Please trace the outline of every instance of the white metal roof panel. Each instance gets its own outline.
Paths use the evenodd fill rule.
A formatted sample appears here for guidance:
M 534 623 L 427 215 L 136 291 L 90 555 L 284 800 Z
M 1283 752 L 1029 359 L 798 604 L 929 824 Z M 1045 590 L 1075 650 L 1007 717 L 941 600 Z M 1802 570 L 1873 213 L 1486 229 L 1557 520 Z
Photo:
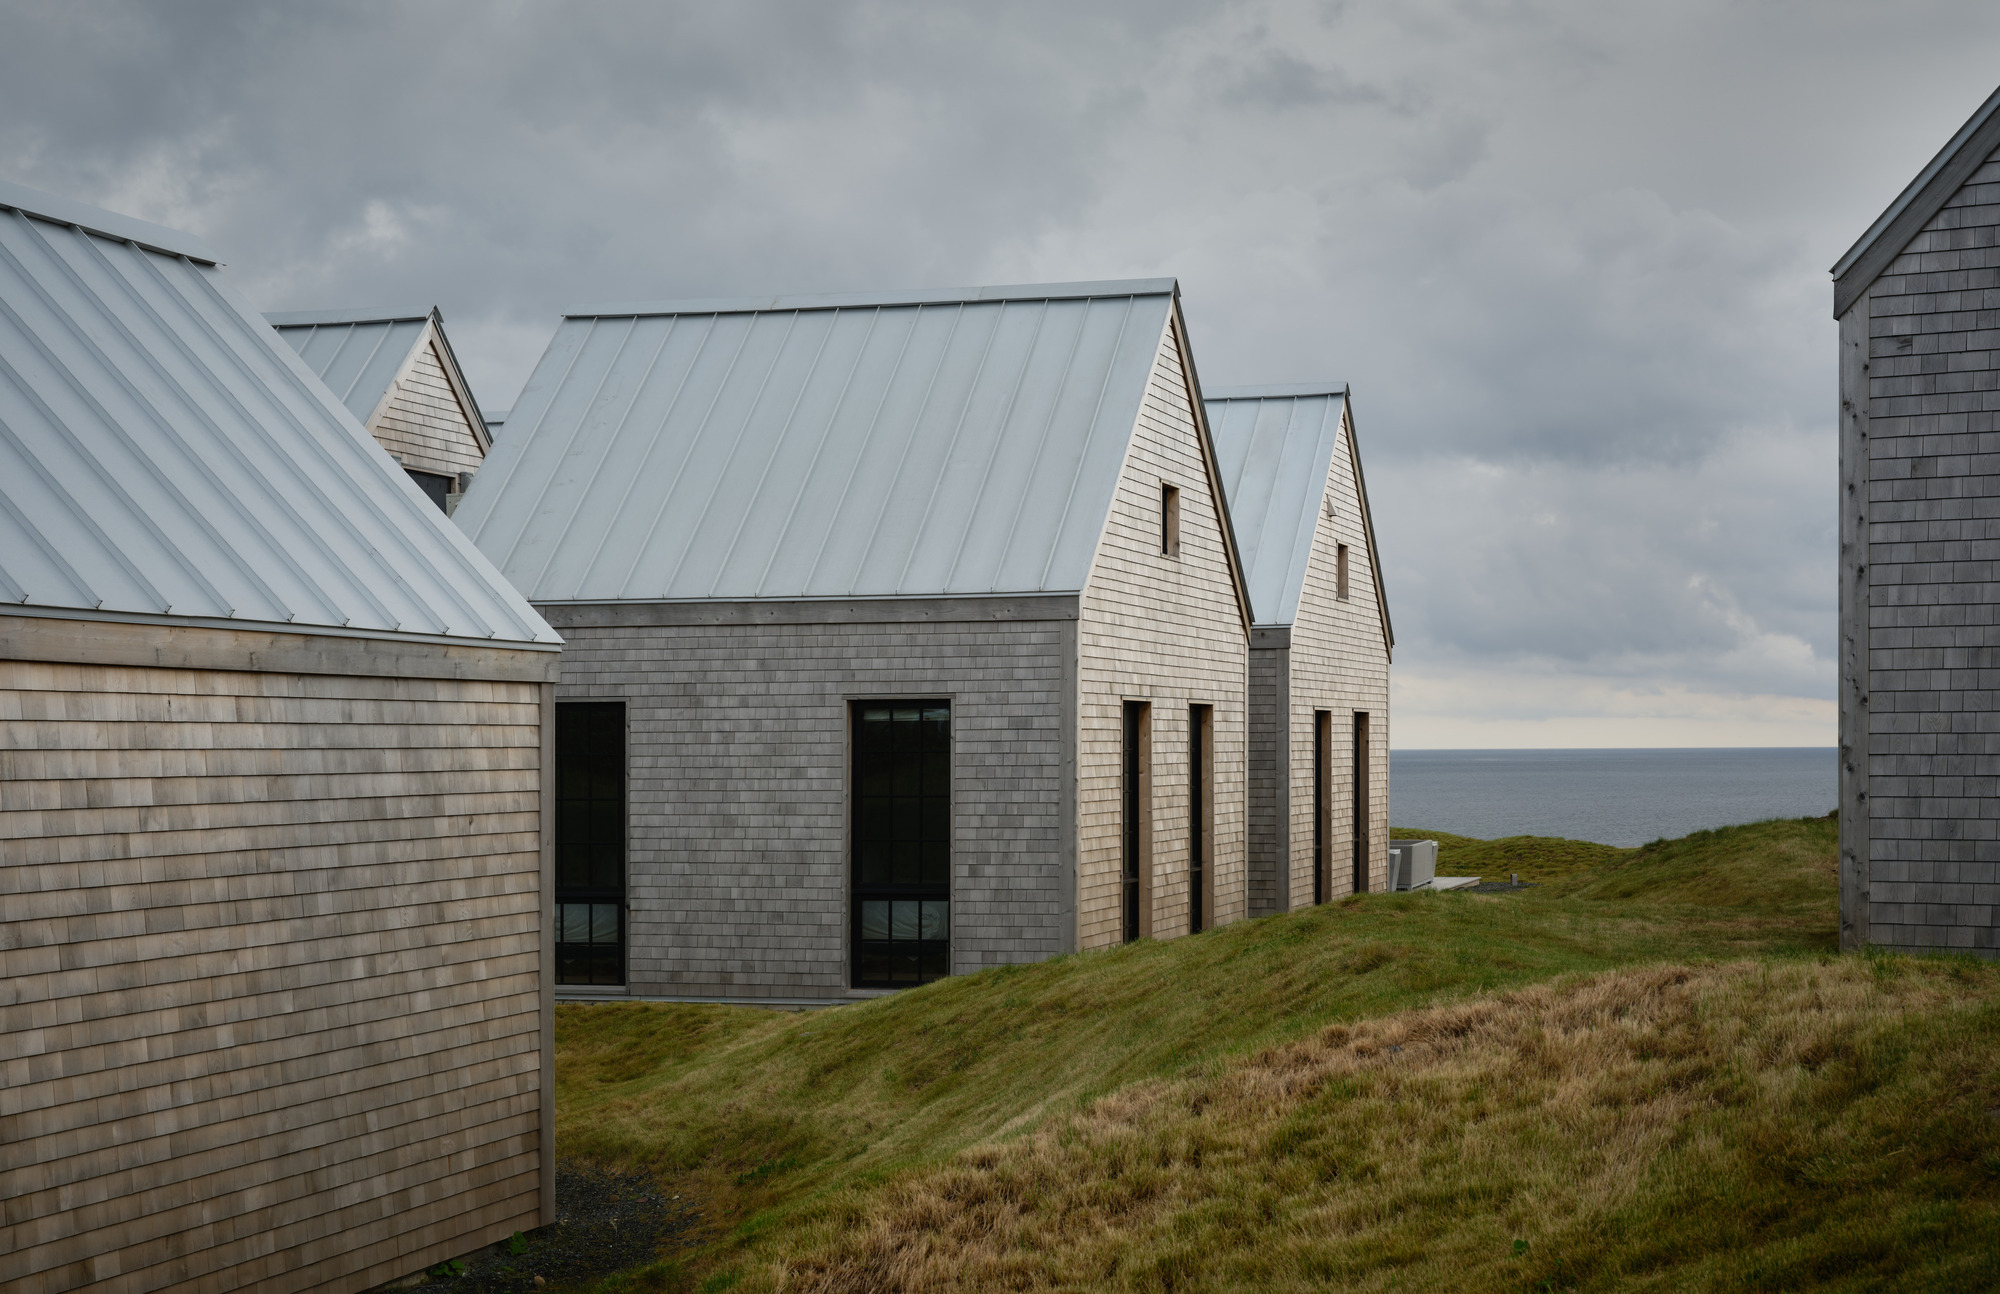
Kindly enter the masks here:
M 423 333 L 431 312 L 426 309 L 414 312 L 347 311 L 267 313 L 264 318 L 364 425 L 379 407 Z
M 709 302 L 689 307 L 608 308 L 606 315 L 568 316 L 508 417 L 506 430 L 455 515 L 484 551 L 534 602 L 970 595 L 1081 590 L 1090 568 L 1173 300 L 1173 280 L 849 298 L 750 308 Z
M 1338 442 L 1347 389 L 1343 385 L 1318 385 L 1207 389 L 1204 402 L 1245 571 L 1256 625 L 1289 625 L 1295 622 L 1325 487 Z
M 76 206 L 10 186 L 0 207 L 0 598 L 22 607 L 126 616 L 210 619 L 374 633 L 558 644 L 560 640 L 422 494 L 210 264 L 152 248 L 174 240 L 116 237 L 122 218 L 103 213 L 79 220 Z

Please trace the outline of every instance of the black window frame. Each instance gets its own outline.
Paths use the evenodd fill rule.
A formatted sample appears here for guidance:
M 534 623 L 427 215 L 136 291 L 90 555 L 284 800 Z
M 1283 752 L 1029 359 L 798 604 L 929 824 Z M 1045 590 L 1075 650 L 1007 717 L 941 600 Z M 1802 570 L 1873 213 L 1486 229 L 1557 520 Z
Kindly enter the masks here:
M 901 989 L 932 982 L 951 975 L 952 885 L 955 804 L 954 703 L 951 697 L 856 699 L 849 700 L 850 896 L 850 983 L 855 988 Z
M 626 882 L 629 799 L 629 747 L 626 706 L 622 700 L 582 699 L 555 703 L 555 881 L 553 911 L 557 987 L 624 987 L 627 982 L 627 921 Z

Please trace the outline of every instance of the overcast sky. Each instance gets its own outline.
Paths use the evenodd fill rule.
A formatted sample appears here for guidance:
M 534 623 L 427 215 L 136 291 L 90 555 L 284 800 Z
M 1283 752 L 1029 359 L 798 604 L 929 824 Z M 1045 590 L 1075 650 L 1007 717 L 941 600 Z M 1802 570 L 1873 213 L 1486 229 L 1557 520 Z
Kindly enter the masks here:
M 230 262 L 236 286 L 264 310 L 437 303 L 481 402 L 509 406 L 568 304 L 589 301 L 1177 275 L 1201 374 L 1209 386 L 1338 378 L 1351 382 L 1398 640 L 1391 731 L 1397 747 L 1833 744 L 1835 336 L 1826 270 L 2000 81 L 2000 5 L 1986 3 L 1492 2 L 1009 4 L 170 4 L 0 4 L 0 176 L 203 234 Z

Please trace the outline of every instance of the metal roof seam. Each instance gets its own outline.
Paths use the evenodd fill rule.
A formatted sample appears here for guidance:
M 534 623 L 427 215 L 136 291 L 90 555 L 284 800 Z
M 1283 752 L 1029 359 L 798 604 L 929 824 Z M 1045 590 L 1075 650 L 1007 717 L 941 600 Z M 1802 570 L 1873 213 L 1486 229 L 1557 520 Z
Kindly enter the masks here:
M 898 595 L 902 593 L 924 532 L 943 488 L 945 474 L 941 471 L 933 484 L 913 532 L 914 538 L 891 589 Z M 978 362 L 968 383 L 968 392 L 975 391 L 983 375 L 995 341 L 1001 330 L 1002 320 L 996 316 L 993 327 L 989 329 Z M 942 457 L 947 465 L 954 457 L 972 408 L 972 402 L 969 396 L 960 409 Z
M 750 519 L 756 512 L 756 501 L 762 496 L 772 468 L 780 458 L 783 445 L 833 335 L 830 327 L 822 336 L 812 359 L 801 379 L 794 397 L 750 495 L 750 505 L 745 508 L 724 549 L 709 588 L 709 596 L 713 596 Z
M 746 438 L 740 434 L 731 443 L 721 467 L 711 482 L 694 521 L 694 529 L 698 532 L 705 526 L 715 501 Z M 785 348 L 796 329 L 799 311 L 789 312 L 786 330 L 773 351 L 770 363 L 765 370 L 749 403 L 746 420 L 753 419 L 770 386 L 771 377 L 777 370 Z M 689 546 L 683 548 L 663 583 L 666 588 L 673 587 L 693 548 Z M 727 550 L 725 546 L 723 560 L 717 563 L 717 578 L 726 565 Z M 746 332 L 745 347 L 749 343 Z
M 1073 475 L 1055 526 L 1036 587 L 1046 589 L 1050 572 L 1071 510 L 1074 506 L 1077 483 L 1081 477 Z M 1102 414 L 1104 399 L 1109 387 L 1113 366 L 1107 365 L 1101 378 L 1089 425 L 1095 427 Z M 1126 300 L 1126 309 L 1110 352 L 1117 355 L 1136 308 L 1137 297 Z M 1134 415 L 1132 427 L 1128 427 L 1125 433 L 1128 457 L 1135 437 L 1133 433 L 1139 417 L 1143 416 L 1144 396 L 1142 388 L 1139 406 Z M 1156 341 L 1153 362 L 1157 365 L 1158 345 Z M 1100 521 L 1097 533 L 1102 534 L 1105 522 Z M 1170 311 L 1167 326 L 1171 330 L 1172 320 Z M 1047 448 L 1045 435 L 1042 450 Z M 1121 465 L 1120 479 L 1124 473 Z M 1038 450 L 1037 463 L 1041 457 Z M 1068 379 L 1065 371 L 1065 385 Z
M 0 312 L 16 327 L 61 383 L 98 419 L 107 435 L 120 440 L 160 485 L 160 470 L 136 445 L 75 375 L 4 299 L 0 299 Z M 220 603 L 223 597 L 177 546 L 171 543 L 150 514 L 139 507 L 116 474 L 105 465 L 98 455 L 80 442 L 72 442 L 72 449 L 97 477 L 99 485 L 118 498 L 185 576 Z M 61 319 L 66 314 L 43 290 L 38 280 L 28 274 L 6 247 L 0 245 L 0 260 L 26 279 L 52 315 Z M 66 425 L 40 395 L 29 388 L 19 371 L 1 361 L 4 371 L 54 425 Z M 171 495 L 171 486 L 161 485 Z
M 89 583 L 69 563 L 63 556 L 13 503 L 4 492 L 0 492 L 0 508 L 58 570 L 66 576 L 79 597 L 96 597 Z M 29 602 L 31 591 L 8 578 L 8 587 L 20 595 L 11 600 L 23 603 Z M 4 420 L 0 420 L 0 435 L 11 444 L 19 445 Z M 39 462 L 30 462 L 34 470 L 43 475 L 45 484 L 50 484 Z M 7 579 L 5 570 L 0 568 L 0 579 Z M 53 493 L 62 495 L 58 487 Z
M 752 334 L 752 329 L 746 328 L 739 339 L 721 378 L 684 450 L 672 476 L 661 496 L 663 504 L 670 499 L 677 490 L 701 437 L 701 433 L 708 425 L 734 374 Z M 650 525 L 641 541 L 632 551 L 632 564 L 627 567 L 623 587 L 630 588 L 639 558 L 649 551 L 660 525 L 666 518 L 668 509 L 663 506 Z M 708 340 L 714 336 L 714 322 L 700 344 L 705 349 Z M 662 584 L 660 596 L 666 596 L 671 582 Z
M 948 359 L 951 346 L 965 317 L 965 302 L 953 303 L 953 317 L 925 385 L 923 394 L 912 417 L 902 450 L 896 459 L 896 470 L 877 510 L 874 523 L 869 527 L 857 566 L 856 574 L 868 565 L 869 558 L 883 534 L 883 521 L 894 501 L 897 483 L 910 466 L 912 448 L 923 424 L 925 411 L 929 408 L 936 392 L 938 379 Z M 900 593 L 901 576 L 891 589 Z M 917 306 L 917 318 L 920 323 L 924 306 Z
M 451 627 L 403 575 L 347 515 L 344 508 L 329 508 L 329 514 L 345 527 L 382 572 L 416 606 L 430 613 L 437 624 L 436 632 L 449 635 Z M 330 470 L 340 474 L 340 469 L 313 433 L 289 408 L 280 403 L 275 406 Z M 408 541 L 409 537 L 398 519 L 389 515 L 366 491 L 356 491 L 360 504 L 372 514 L 374 521 Z M 456 603 L 473 624 L 485 627 L 491 623 L 464 598 L 454 579 L 439 580 L 438 588 L 451 601 Z M 254 381 L 255 376 L 238 352 L 204 315 L 196 312 L 240 374 Z M 217 307 L 237 313 L 237 309 L 205 275 L 195 275 L 195 280 Z M 297 357 L 267 327 L 268 352 L 298 363 Z M 532 638 L 537 636 L 533 625 L 521 620 L 517 624 Z M 414 493 L 416 487 L 406 477 L 397 483 Z M 346 413 L 344 404 L 338 406 L 341 413 Z M 360 435 L 368 435 L 355 424 Z
M 852 496 L 854 478 L 859 471 L 862 455 L 858 454 L 849 469 L 832 516 L 817 548 L 813 563 L 808 569 L 803 586 L 808 592 L 812 589 L 828 546 L 826 541 L 832 534 L 845 501 Z M 882 410 L 894 388 L 896 375 L 900 372 L 910 344 L 916 332 L 914 324 L 904 334 L 896 359 L 883 383 L 881 394 L 869 419 L 869 426 L 879 425 Z M 884 307 L 877 306 L 871 328 L 879 321 Z
M 62 486 L 57 475 L 0 419 L 0 436 L 36 472 L 49 495 L 63 503 L 65 511 L 90 533 L 105 551 L 143 593 L 162 606 L 167 604 L 166 596 L 96 522 L 89 510 L 84 509 L 74 495 Z M 63 425 L 38 394 L 26 385 L 18 371 L 0 353 L 0 378 L 10 381 L 21 395 L 52 425 Z M 83 595 L 97 597 L 99 606 L 106 596 L 79 574 L 79 588 Z M 0 298 L 0 308 L 4 308 L 4 298 Z
M 987 482 L 992 479 L 995 462 L 1016 405 L 1049 312 L 1050 301 L 1044 300 L 1036 303 L 1039 307 L 1026 345 L 1023 349 L 1020 367 L 1008 387 L 1006 398 L 994 424 L 995 430 L 980 479 Z M 972 530 L 968 527 L 961 531 L 942 585 L 946 588 L 953 588 Z M 997 323 L 994 336 L 998 335 Z
M 784 548 L 784 540 L 791 533 L 792 525 L 799 515 L 799 502 L 832 436 L 832 429 L 838 422 L 860 367 L 856 364 L 849 367 L 840 391 L 831 408 L 810 461 L 801 476 L 800 492 L 794 496 L 785 521 L 754 586 L 760 590 L 768 585 L 772 565 Z M 862 337 L 858 352 L 865 352 L 881 319 L 881 308 L 872 309 L 868 330 Z
M 11 182 L 0 179 L 0 206 L 27 214 L 48 223 L 124 243 L 132 243 L 144 249 L 211 265 L 220 264 L 212 250 L 196 236 Z
M 320 479 L 297 462 L 283 441 L 271 432 L 260 417 L 252 412 L 225 383 L 215 382 L 213 386 L 216 396 L 234 410 L 247 428 L 264 438 L 267 449 L 298 470 L 302 480 L 310 483 Z M 254 378 L 214 324 L 188 301 L 186 295 L 151 260 L 141 259 L 141 264 L 153 277 L 157 286 L 189 307 L 190 316 L 201 321 L 220 352 L 230 355 L 240 374 Z M 384 621 L 394 620 L 394 614 L 369 585 L 344 570 L 343 583 Z M 338 473 L 338 468 L 310 430 L 293 418 L 294 426 L 319 453 L 321 469 Z M 329 511 L 337 525 L 348 531 L 350 538 L 361 539 L 360 531 L 339 507 L 331 507 Z M 194 278 L 212 294 L 218 295 L 205 276 L 195 271 Z M 380 559 L 372 544 L 362 540 L 364 550 Z M 329 615 L 339 608 L 328 593 Z M 218 302 L 225 311 L 232 308 L 226 299 Z M 291 507 L 292 514 L 303 520 L 303 514 Z M 417 595 L 405 586 L 413 598 Z M 314 585 L 325 591 L 315 580 Z
M 1036 475 L 1060 409 L 1060 398 L 1081 347 L 1088 323 L 1087 306 L 1084 315 L 1080 318 L 1053 389 L 1054 393 L 1031 459 L 1024 478 L 1032 483 Z M 1004 569 L 1016 535 L 1020 532 L 1020 522 L 1027 505 L 1028 492 L 1025 488 L 1016 502 L 1011 522 L 1002 535 L 1000 551 L 991 571 L 987 593 L 998 592 L 1000 572 Z M 1061 527 L 1059 521 L 1049 545 L 1052 553 L 1059 542 Z M 1043 574 L 1037 580 L 1037 588 L 1045 586 L 1047 567 L 1045 559 Z
M 678 326 L 678 320 L 670 322 L 647 360 L 646 367 L 632 387 L 630 396 L 625 403 L 625 416 L 629 418 L 631 411 L 651 383 L 661 357 L 670 343 Z M 571 513 L 568 524 L 573 526 L 585 502 L 591 498 L 618 443 L 618 437 L 614 435 L 606 438 L 605 443 L 589 473 L 588 481 Z M 589 579 L 604 554 L 605 546 L 610 540 L 614 527 L 607 525 L 588 557 L 582 564 L 585 579 Z M 627 475 L 616 506 L 610 510 L 610 516 L 618 515 L 643 474 L 636 471 Z M 585 406 L 586 410 L 596 404 L 596 396 L 602 392 L 604 383 L 617 366 L 615 356 L 593 393 L 593 398 Z M 619 354 L 623 352 L 637 334 L 637 321 L 633 320 L 627 327 L 626 337 L 619 343 Z M 684 388 L 687 374 L 683 374 L 681 382 L 677 385 L 674 399 L 668 402 L 667 417 L 677 403 L 679 393 Z M 539 587 L 547 569 L 547 561 L 534 579 L 534 586 Z M 642 465 L 651 454 L 653 447 L 649 445 L 641 458 Z M 572 436 L 569 444 L 573 447 L 582 428 L 580 423 L 577 433 Z M 558 546 L 552 545 L 549 561 L 553 561 Z M 592 321 L 593 330 L 604 321 Z
M 547 416 L 555 391 L 559 390 L 581 355 L 581 345 L 571 349 L 563 373 L 549 389 L 550 395 L 535 414 L 535 425 L 524 434 L 513 439 L 509 443 L 527 446 Z M 507 569 L 527 533 L 525 525 L 516 525 L 511 543 L 506 553 L 494 558 L 494 564 L 502 570 Z M 476 544 L 484 534 L 487 527 L 496 523 L 501 515 L 497 501 L 479 519 L 479 529 L 470 533 Z M 533 407 L 531 392 L 539 366 L 510 411 L 510 417 L 522 407 Z M 511 487 L 522 455 L 518 452 L 504 464 L 509 475 L 497 486 L 502 492 Z M 537 585 L 531 580 L 515 580 L 524 595 L 532 596 Z M 549 345 L 551 352 L 561 339 L 560 329 Z M 483 496 L 476 481 L 474 498 L 490 497 L 490 491 Z M 571 444 L 580 432 L 580 428 L 571 433 Z
M 234 441 L 204 411 L 199 401 L 171 374 L 103 298 L 72 273 L 76 287 L 102 307 L 103 316 L 162 385 L 175 394 L 185 413 L 201 423 L 215 440 L 236 451 Z M 190 467 L 241 520 L 254 521 L 244 503 L 178 431 L 157 405 L 140 393 L 121 368 L 100 353 L 100 360 L 136 403 L 145 407 Z M 124 298 L 170 341 L 197 370 L 202 372 L 178 335 L 91 239 L 85 238 L 85 250 L 104 273 L 121 287 Z M 296 615 L 288 600 L 264 580 L 200 507 L 189 509 L 240 573 L 268 599 L 274 610 Z M 281 551 L 277 555 L 311 590 L 319 591 L 290 553 Z M 275 487 L 238 452 L 238 462 L 268 495 Z M 322 603 L 330 612 L 331 602 L 322 597 Z M 143 264 L 146 254 L 141 250 L 138 255 Z
M 1301 590 L 1311 556 L 1313 542 L 1324 516 L 1328 480 L 1341 438 L 1337 426 L 1324 458 L 1317 451 L 1317 446 L 1325 441 L 1325 424 L 1334 406 L 1329 398 L 1320 405 L 1319 425 L 1310 432 L 1315 450 L 1310 461 L 1316 470 L 1311 491 L 1311 505 L 1304 514 L 1311 519 L 1306 528 L 1308 532 L 1304 544 L 1291 544 L 1291 558 L 1285 570 L 1284 601 L 1282 609 L 1292 612 L 1283 622 L 1294 623 L 1297 612 L 1297 594 L 1292 590 Z M 1289 423 L 1296 423 L 1299 400 L 1293 399 Z M 1292 427 L 1288 425 L 1288 438 Z

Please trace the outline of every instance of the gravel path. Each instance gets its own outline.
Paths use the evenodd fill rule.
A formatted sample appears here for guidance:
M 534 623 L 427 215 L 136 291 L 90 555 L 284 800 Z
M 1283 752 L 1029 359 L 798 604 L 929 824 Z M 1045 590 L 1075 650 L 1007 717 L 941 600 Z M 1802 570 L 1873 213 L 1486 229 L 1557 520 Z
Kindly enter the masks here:
M 506 1244 L 474 1261 L 462 1277 L 429 1281 L 426 1286 L 455 1294 L 518 1294 L 570 1285 L 649 1263 L 663 1254 L 695 1243 L 704 1230 L 699 1208 L 693 1199 L 663 1194 L 650 1176 L 572 1160 L 559 1160 L 556 1169 L 557 1223 L 525 1235 L 525 1249 L 514 1254 Z

